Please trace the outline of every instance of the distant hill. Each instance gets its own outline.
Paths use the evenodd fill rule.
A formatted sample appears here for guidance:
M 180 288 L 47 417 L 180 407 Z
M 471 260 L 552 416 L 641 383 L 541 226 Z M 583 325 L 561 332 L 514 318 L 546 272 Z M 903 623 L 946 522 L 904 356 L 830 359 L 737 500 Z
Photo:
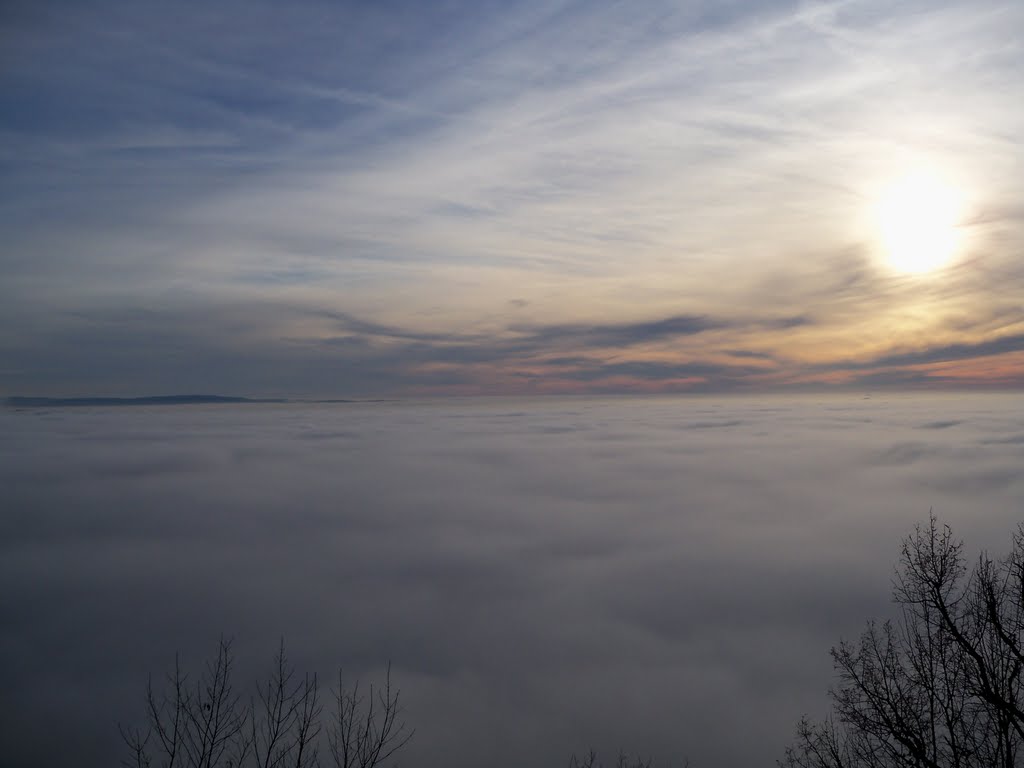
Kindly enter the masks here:
M 6 404 L 11 407 L 65 407 L 88 406 L 128 406 L 173 405 L 224 404 L 268 403 L 282 403 L 288 401 L 284 399 L 258 399 L 213 395 L 172 395 L 168 396 L 152 396 L 128 398 L 106 397 L 66 398 L 32 397 L 7 397 Z

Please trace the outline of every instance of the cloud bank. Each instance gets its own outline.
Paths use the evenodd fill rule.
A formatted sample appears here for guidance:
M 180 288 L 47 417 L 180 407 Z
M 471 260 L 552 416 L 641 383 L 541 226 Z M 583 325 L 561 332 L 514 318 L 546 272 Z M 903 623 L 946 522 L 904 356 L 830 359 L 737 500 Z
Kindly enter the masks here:
M 454 399 L 432 404 L 266 405 L 0 411 L 0 601 L 5 606 L 0 645 L 7 660 L 0 732 L 6 759 L 15 765 L 110 765 L 120 753 L 117 723 L 138 721 L 147 676 L 169 668 L 176 650 L 195 669 L 224 631 L 237 639 L 240 685 L 264 669 L 283 634 L 297 665 L 331 679 L 334 664 L 368 677 L 390 657 L 417 736 L 402 761 L 427 767 L 558 763 L 582 748 L 645 750 L 663 760 L 708 765 L 755 765 L 780 757 L 800 714 L 823 712 L 832 671 L 827 649 L 890 610 L 891 573 L 901 538 L 932 509 L 967 539 L 969 549 L 1001 551 L 1024 503 L 1024 420 L 1012 395 L 884 397 Z

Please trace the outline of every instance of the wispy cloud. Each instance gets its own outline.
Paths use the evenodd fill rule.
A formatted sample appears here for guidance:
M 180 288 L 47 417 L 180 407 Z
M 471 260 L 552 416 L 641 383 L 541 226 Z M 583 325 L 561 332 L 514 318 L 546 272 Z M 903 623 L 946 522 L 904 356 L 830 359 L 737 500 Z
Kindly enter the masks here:
M 393 7 L 383 4 L 216 4 L 172 17 L 160 4 L 107 1 L 88 9 L 56 3 L 22 7 L 6 47 L 0 89 L 13 108 L 0 120 L 6 180 L 0 185 L 0 222 L 8 236 L 0 254 L 5 317 L 23 328 L 50 328 L 52 312 L 149 303 L 175 314 L 219 315 L 218 307 L 261 307 L 264 345 L 325 332 L 284 320 L 274 306 L 333 311 L 429 345 L 454 335 L 547 334 L 547 340 L 623 349 L 690 337 L 695 347 L 675 362 L 720 356 L 732 347 L 804 365 L 870 359 L 900 367 L 900 349 L 987 344 L 1016 331 L 987 321 L 992 305 L 1019 310 L 1024 274 L 1015 256 L 1024 245 L 1024 223 L 1013 203 L 1023 194 L 1017 137 L 1024 128 L 1021 54 L 1012 32 L 1024 19 L 1016 3 L 747 3 L 729 7 L 565 2 Z M 896 173 L 924 161 L 959 179 L 971 200 L 964 257 L 945 274 L 916 280 L 893 275 L 881 264 L 868 215 L 873 195 Z M 750 326 L 751 318 L 815 318 L 813 323 Z M 725 324 L 683 334 L 686 318 Z

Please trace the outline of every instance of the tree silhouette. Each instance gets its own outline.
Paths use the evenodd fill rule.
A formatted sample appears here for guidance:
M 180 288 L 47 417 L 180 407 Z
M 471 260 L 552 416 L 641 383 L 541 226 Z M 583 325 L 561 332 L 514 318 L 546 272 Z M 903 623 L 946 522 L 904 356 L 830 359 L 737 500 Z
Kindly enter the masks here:
M 653 758 L 644 759 L 639 756 L 631 759 L 625 752 L 619 751 L 614 764 L 609 764 L 607 768 L 654 768 Z M 605 763 L 599 762 L 597 752 L 590 750 L 581 758 L 574 754 L 570 757 L 568 768 L 605 768 Z M 689 759 L 683 762 L 682 768 L 689 768 Z
M 158 692 L 150 678 L 145 693 L 146 727 L 120 728 L 128 753 L 121 765 L 132 768 L 317 768 L 322 765 L 320 757 L 324 728 L 318 681 L 315 675 L 298 676 L 288 661 L 282 640 L 267 678 L 257 685 L 256 696 L 246 701 L 232 688 L 233 656 L 231 641 L 221 638 L 214 658 L 207 662 L 200 676 L 193 682 L 175 657 L 174 670 L 166 675 L 166 686 Z M 414 735 L 402 720 L 398 689 L 392 689 L 389 663 L 383 688 L 370 687 L 362 696 L 358 679 L 347 689 L 339 669 L 338 688 L 332 691 L 333 709 L 326 732 L 327 753 L 334 768 L 375 768 L 402 748 Z
M 1018 768 L 1024 764 L 1024 526 L 1018 526 L 1008 555 L 995 559 L 984 552 L 969 571 L 961 542 L 933 516 L 904 540 L 892 592 L 898 611 L 895 620 L 869 623 L 857 641 L 842 641 L 831 651 L 838 679 L 830 693 L 834 711 L 820 723 L 803 718 L 779 768 Z M 389 663 L 383 687 L 368 686 L 363 693 L 358 679 L 348 688 L 340 671 L 326 718 L 316 676 L 297 676 L 280 644 L 270 673 L 247 701 L 234 690 L 232 642 L 222 638 L 215 654 L 195 680 L 182 670 L 178 657 L 159 692 L 150 678 L 145 695 L 146 727 L 120 729 L 129 754 L 122 764 L 131 768 L 320 768 L 324 750 L 334 768 L 376 768 L 396 754 L 414 736 L 401 717 L 398 690 L 392 688 Z M 570 758 L 570 768 L 599 768 L 595 753 Z M 616 768 L 649 768 L 652 762 L 619 755 Z
M 1021 765 L 1024 724 L 1021 677 L 1024 666 L 1024 524 L 1016 532 L 1009 555 L 996 560 L 984 553 L 968 573 L 962 543 L 931 514 L 927 526 L 918 526 L 903 544 L 892 597 L 900 608 L 896 619 L 880 625 L 871 621 L 857 642 L 843 641 L 831 651 L 839 681 L 831 692 L 834 713 L 821 723 L 799 722 L 795 742 L 779 765 L 787 768 L 1012 768 Z

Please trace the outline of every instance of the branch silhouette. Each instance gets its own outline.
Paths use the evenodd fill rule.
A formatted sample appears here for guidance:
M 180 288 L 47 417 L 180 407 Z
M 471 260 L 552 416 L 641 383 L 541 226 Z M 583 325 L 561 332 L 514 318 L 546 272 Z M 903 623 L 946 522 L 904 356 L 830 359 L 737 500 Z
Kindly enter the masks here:
M 173 672 L 167 673 L 164 687 L 158 691 L 150 677 L 145 693 L 145 727 L 119 727 L 128 754 L 121 765 L 132 768 L 319 768 L 325 732 L 329 759 L 336 768 L 377 768 L 403 748 L 415 734 L 407 728 L 399 705 L 400 691 L 392 687 L 389 662 L 383 687 L 369 686 L 366 698 L 361 695 L 358 679 L 347 689 L 339 671 L 338 689 L 332 692 L 335 707 L 329 716 L 329 730 L 324 728 L 324 713 L 317 676 L 306 674 L 300 677 L 288 660 L 282 639 L 268 676 L 256 685 L 256 695 L 245 700 L 233 688 L 234 658 L 231 641 L 221 637 L 214 657 L 205 664 L 202 674 L 192 682 L 176 654 Z
M 904 539 L 892 596 L 899 609 L 896 620 L 883 623 L 870 622 L 857 642 L 843 641 L 831 651 L 839 682 L 832 690 L 833 714 L 821 723 L 800 720 L 795 740 L 779 765 L 785 768 L 1014 768 L 1021 764 L 1024 727 L 1021 674 L 1024 669 L 1024 524 L 1016 530 L 1009 555 L 996 559 L 984 552 L 969 572 L 960 540 L 931 513 L 929 522 Z

